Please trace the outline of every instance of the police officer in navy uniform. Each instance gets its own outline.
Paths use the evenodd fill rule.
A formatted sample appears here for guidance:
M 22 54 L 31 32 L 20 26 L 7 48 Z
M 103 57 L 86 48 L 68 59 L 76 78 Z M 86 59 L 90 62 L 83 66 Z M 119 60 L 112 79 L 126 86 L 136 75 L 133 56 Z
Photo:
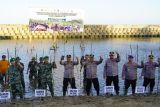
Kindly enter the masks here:
M 94 60 L 94 56 L 95 55 L 91 54 L 89 60 L 90 61 L 84 61 L 86 60 L 82 61 L 82 63 L 85 67 L 86 65 L 86 82 L 87 82 L 86 86 L 86 90 L 88 97 L 90 94 L 91 88 L 92 86 L 92 82 L 97 93 L 97 96 L 99 96 L 99 89 L 100 91 L 99 86 L 99 81 L 97 75 L 97 66 L 102 63 L 103 60 L 101 56 L 99 60 L 99 61 Z
M 152 54 L 148 56 L 148 60 L 144 65 L 144 67 L 141 74 L 141 77 L 145 77 L 144 78 L 143 86 L 146 88 L 150 83 L 150 93 L 154 92 L 153 91 L 153 89 L 155 85 L 155 73 L 156 67 L 159 67 L 160 65 L 160 60 L 158 60 L 158 63 L 154 61 L 154 57 Z
M 62 61 L 64 60 L 64 56 L 61 57 L 60 64 L 63 65 L 64 65 L 64 72 L 63 87 L 63 96 L 67 95 L 66 94 L 67 88 L 68 87 L 68 83 L 72 84 L 71 85 L 71 88 L 74 89 L 76 89 L 75 79 L 74 74 L 74 66 L 79 64 L 78 56 L 77 58 L 76 56 L 76 61 L 72 61 L 71 59 L 71 55 L 67 55 L 67 57 L 66 55 L 67 61 Z
M 127 95 L 128 89 L 130 86 L 131 84 L 132 88 L 132 93 L 134 96 L 135 92 L 136 85 L 137 79 L 137 68 L 143 68 L 143 60 L 141 63 L 141 65 L 140 65 L 135 62 L 134 61 L 133 59 L 135 58 L 131 55 L 128 55 L 128 62 L 123 65 L 122 75 L 122 79 L 125 80 L 124 85 L 125 85 L 124 94 L 125 95 Z
M 105 62 L 104 70 L 103 75 L 103 76 L 106 81 L 106 86 L 111 86 L 112 82 L 113 82 L 115 90 L 117 95 L 119 95 L 119 83 L 118 68 L 118 64 L 120 61 L 120 55 L 116 52 L 117 57 L 115 59 L 115 53 L 114 52 L 110 52 L 109 55 L 110 59 L 109 57 Z

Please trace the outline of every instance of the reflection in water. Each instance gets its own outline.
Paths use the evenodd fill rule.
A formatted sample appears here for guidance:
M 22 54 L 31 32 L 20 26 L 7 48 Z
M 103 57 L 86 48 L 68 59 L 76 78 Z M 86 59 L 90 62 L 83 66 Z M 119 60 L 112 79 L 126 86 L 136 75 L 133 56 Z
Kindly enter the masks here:
M 59 62 L 61 55 L 65 55 L 70 54 L 76 56 L 80 58 L 82 54 L 91 54 L 89 53 L 95 54 L 96 59 L 98 59 L 100 55 L 101 56 L 105 59 L 109 57 L 108 56 L 109 51 L 116 51 L 120 54 L 121 58 L 121 62 L 119 64 L 119 70 L 120 86 L 121 95 L 123 92 L 123 86 L 124 82 L 121 78 L 122 66 L 127 60 L 127 55 L 132 53 L 132 54 L 135 58 L 136 62 L 138 57 L 138 62 L 139 64 L 141 60 L 147 61 L 147 57 L 150 53 L 152 51 L 155 57 L 155 61 L 159 56 L 160 58 L 160 50 L 159 52 L 160 44 L 160 38 L 139 38 L 135 39 L 131 38 L 133 39 L 116 39 L 96 40 L 84 40 L 83 43 L 83 50 L 82 47 L 81 40 L 79 39 L 69 40 L 65 41 L 61 40 L 57 40 L 57 44 L 58 48 L 56 52 L 56 58 L 55 58 L 57 65 L 58 69 L 54 70 L 55 95 L 60 96 L 62 95 L 62 85 L 63 75 L 64 69 L 63 71 L 63 66 L 60 65 Z M 42 40 L 0 40 L 0 46 L 1 52 L 0 50 L 0 55 L 5 54 L 7 55 L 7 49 L 9 50 L 9 54 L 10 58 L 13 57 L 17 56 L 21 57 L 22 61 L 25 65 L 25 69 L 24 73 L 26 73 L 28 63 L 30 60 L 32 56 L 36 56 L 36 54 L 38 58 L 42 56 L 49 55 L 50 57 L 50 61 L 53 61 L 54 57 L 54 53 L 50 48 L 53 44 L 54 40 L 48 39 L 44 39 Z M 82 72 L 80 74 L 80 67 L 79 65 L 75 67 L 74 71 L 76 80 L 76 84 L 77 88 L 82 88 L 82 81 L 83 77 Z M 105 85 L 105 80 L 103 80 L 102 71 L 103 73 L 104 60 L 103 63 L 99 66 L 98 67 L 98 77 L 100 82 L 101 92 L 102 94 L 103 92 L 103 88 Z M 142 85 L 142 80 L 138 79 L 137 84 L 138 85 Z M 28 75 L 25 74 L 25 78 L 26 84 L 28 81 Z M 138 70 L 138 76 L 141 72 L 141 70 Z M 74 47 L 74 53 L 73 50 L 73 45 Z M 137 46 L 138 48 L 138 54 L 137 51 Z M 156 79 L 157 81 L 157 77 L 156 75 Z M 155 90 L 156 92 L 156 88 L 155 86 Z

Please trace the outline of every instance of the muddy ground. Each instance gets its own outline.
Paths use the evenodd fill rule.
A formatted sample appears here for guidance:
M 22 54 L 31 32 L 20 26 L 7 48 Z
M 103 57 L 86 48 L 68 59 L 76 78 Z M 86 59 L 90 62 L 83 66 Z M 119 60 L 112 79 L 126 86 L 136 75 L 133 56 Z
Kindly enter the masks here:
M 97 96 L 93 96 L 87 97 L 89 96 L 71 97 L 56 97 L 52 98 L 36 99 L 25 99 L 24 101 L 20 101 L 4 102 L 2 103 L 1 101 L 0 107 L 160 107 L 160 96 L 158 95 L 152 95 L 150 96 L 115 96 L 109 97 L 103 96 L 95 97 Z

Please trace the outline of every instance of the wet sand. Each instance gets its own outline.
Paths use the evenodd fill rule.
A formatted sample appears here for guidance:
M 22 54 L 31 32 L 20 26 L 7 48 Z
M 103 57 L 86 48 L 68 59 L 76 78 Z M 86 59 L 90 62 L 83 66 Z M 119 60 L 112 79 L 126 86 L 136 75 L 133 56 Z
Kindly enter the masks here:
M 38 99 L 30 100 L 18 101 L 14 101 L 11 103 L 6 103 L 0 104 L 0 107 L 160 107 L 160 96 L 158 95 L 153 95 L 149 96 L 111 96 L 113 97 L 99 96 L 100 97 L 93 96 L 87 97 L 89 96 L 71 97 L 58 97 L 50 98 Z

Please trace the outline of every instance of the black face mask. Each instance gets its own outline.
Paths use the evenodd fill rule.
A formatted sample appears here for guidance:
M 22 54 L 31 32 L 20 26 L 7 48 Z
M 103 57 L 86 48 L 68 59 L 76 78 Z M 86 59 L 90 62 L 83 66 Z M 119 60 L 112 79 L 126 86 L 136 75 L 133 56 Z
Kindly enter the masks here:
M 109 54 L 114 54 L 114 52 L 109 52 Z
M 71 58 L 71 55 L 68 55 L 65 57 L 70 58 Z

